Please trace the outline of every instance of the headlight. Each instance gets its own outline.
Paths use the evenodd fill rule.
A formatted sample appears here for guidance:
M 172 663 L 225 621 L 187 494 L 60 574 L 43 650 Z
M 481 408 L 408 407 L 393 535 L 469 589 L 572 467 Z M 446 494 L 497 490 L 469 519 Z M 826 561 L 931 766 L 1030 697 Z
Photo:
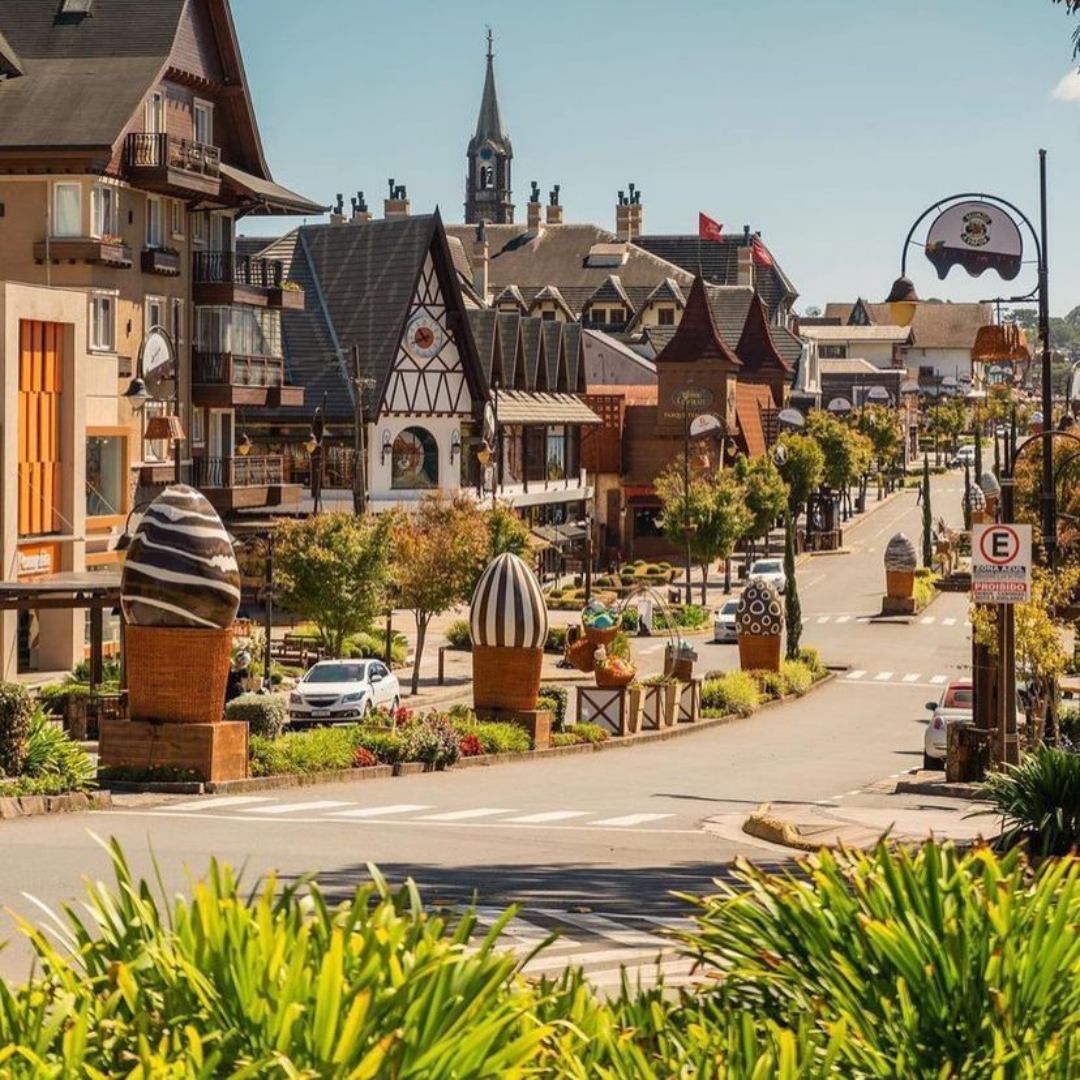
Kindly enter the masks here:
M 361 701 L 364 696 L 364 692 L 357 692 L 355 693 L 350 693 L 345 695 L 340 699 L 341 703 L 353 703 Z
M 289 705 L 304 705 L 304 700 L 301 694 L 296 691 L 292 691 L 289 696 Z

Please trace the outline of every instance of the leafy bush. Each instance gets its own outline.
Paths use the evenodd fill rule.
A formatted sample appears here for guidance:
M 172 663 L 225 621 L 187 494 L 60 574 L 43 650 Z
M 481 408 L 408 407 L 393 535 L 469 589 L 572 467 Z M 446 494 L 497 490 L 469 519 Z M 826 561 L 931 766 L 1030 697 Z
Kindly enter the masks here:
M 445 637 L 450 647 L 456 649 L 471 650 L 472 645 L 469 621 L 465 619 L 459 619 L 449 624 L 445 631 Z
M 416 721 L 406 731 L 404 748 L 406 760 L 420 762 L 436 767 L 451 765 L 457 760 L 458 752 L 456 736 L 451 720 L 447 716 L 432 712 Z
M 27 751 L 34 709 L 32 698 L 25 687 L 16 683 L 0 683 L 0 776 L 16 777 L 22 772 Z
M 561 588 L 553 587 L 548 591 L 548 595 L 551 599 L 555 599 L 557 600 L 562 598 L 564 594 L 564 590 Z
M 569 730 L 575 737 L 577 743 L 586 743 L 594 745 L 607 741 L 610 736 L 609 732 L 598 724 L 590 722 L 582 722 L 572 726 Z
M 549 626 L 548 632 L 544 647 L 548 653 L 564 654 L 566 646 L 567 628 L 561 627 Z
M 804 695 L 811 689 L 814 679 L 811 669 L 801 662 L 796 660 L 782 660 L 780 674 L 784 688 L 784 693 L 789 693 L 800 697 Z
M 765 671 L 753 671 L 760 693 L 766 700 L 778 699 L 786 694 L 786 681 L 779 672 Z
M 818 649 L 808 646 L 800 648 L 798 658 L 811 672 L 815 680 L 822 678 L 828 671 L 827 667 L 821 662 Z
M 455 720 L 453 726 L 459 740 L 469 736 L 475 736 L 484 754 L 527 752 L 533 747 L 528 733 L 522 726 L 504 722 L 472 721 Z
M 752 673 L 747 671 L 731 671 L 718 678 L 705 681 L 702 688 L 701 703 L 702 716 L 717 717 L 735 714 L 746 717 L 750 715 L 760 706 L 760 699 L 757 683 Z
M 1059 713 L 1059 725 L 1061 736 L 1074 748 L 1080 748 L 1080 710 L 1073 708 L 1062 708 Z
M 920 567 L 915 571 L 914 588 L 914 594 L 916 610 L 921 611 L 935 598 L 937 591 L 937 584 L 940 580 L 940 576 L 931 572 L 928 568 Z
M 357 746 L 353 753 L 353 768 L 366 768 L 373 767 L 379 764 L 378 759 L 372 751 L 362 746 Z
M 353 731 L 347 727 L 327 727 L 288 733 L 274 739 L 256 735 L 249 739 L 250 766 L 251 776 L 264 776 L 284 774 L 303 774 L 352 769 L 355 745 Z
M 67 702 L 72 699 L 81 698 L 88 699 L 96 695 L 87 684 L 69 682 L 61 684 L 51 684 L 38 688 L 38 702 L 45 713 L 55 716 L 63 716 Z
M 364 748 L 370 751 L 380 763 L 393 765 L 405 760 L 405 740 L 403 735 L 393 730 L 381 730 L 363 726 L 355 729 L 352 733 L 355 746 Z
M 228 720 L 248 722 L 250 736 L 262 736 L 273 739 L 281 735 L 289 721 L 288 703 L 285 695 L 245 693 L 227 703 L 225 707 L 225 715 Z
M 119 685 L 121 672 L 119 662 L 115 660 L 104 659 L 102 665 L 102 685 Z M 90 681 L 90 664 L 87 659 L 76 664 L 69 678 L 71 682 L 88 685 Z
M 478 756 L 484 753 L 483 746 L 478 737 L 475 733 L 470 731 L 460 737 L 458 741 L 458 749 L 460 757 L 464 758 Z
M 709 622 L 710 616 L 708 609 L 699 605 L 673 605 L 669 608 L 674 626 L 669 628 L 667 616 L 662 608 L 655 611 L 653 619 L 653 627 L 658 630 L 675 629 L 694 629 L 702 627 Z
M 376 659 L 383 660 L 385 656 L 385 636 L 380 633 L 364 631 L 350 635 L 347 639 L 343 651 L 344 659 Z M 403 666 L 408 660 L 408 641 L 402 634 L 394 632 L 391 642 L 391 663 L 396 666 Z
M 640 627 L 640 611 L 636 608 L 627 608 L 622 613 L 620 623 L 621 629 L 629 634 L 637 634 Z
M 89 756 L 59 726 L 48 719 L 41 709 L 36 709 L 32 713 L 22 768 L 22 776 L 33 780 L 44 780 L 55 783 L 61 791 L 82 791 L 93 786 L 96 770 Z
M 560 732 L 564 730 L 569 699 L 569 692 L 566 687 L 558 686 L 541 686 L 538 703 L 538 708 L 548 708 L 552 713 L 552 732 Z
M 986 812 L 1000 815 L 1004 823 L 1002 842 L 1008 846 L 1023 842 L 1034 852 L 1044 856 L 1063 855 L 1080 846 L 1080 754 L 1047 746 L 1042 746 L 1023 757 L 1019 764 L 988 775 L 983 788 L 984 796 L 993 809 Z
M 580 744 L 581 741 L 574 733 L 572 729 L 566 731 L 553 733 L 551 737 L 551 745 L 554 747 L 562 747 Z

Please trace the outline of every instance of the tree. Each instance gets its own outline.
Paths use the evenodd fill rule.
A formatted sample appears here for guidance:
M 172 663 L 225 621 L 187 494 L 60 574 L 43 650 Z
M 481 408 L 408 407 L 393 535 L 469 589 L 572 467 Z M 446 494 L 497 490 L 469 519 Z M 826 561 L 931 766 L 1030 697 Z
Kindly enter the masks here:
M 716 560 L 730 558 L 735 545 L 746 533 L 751 524 L 751 512 L 746 503 L 744 488 L 732 471 L 722 472 L 707 469 L 691 471 L 688 499 L 684 479 L 684 466 L 681 460 L 675 462 L 656 479 L 655 485 L 662 504 L 665 534 L 671 543 L 684 548 L 687 543 L 686 524 L 690 525 L 689 544 L 691 557 L 700 567 L 702 574 L 702 603 L 707 604 L 707 584 L 709 565 Z
M 798 593 L 796 574 L 794 527 L 790 510 L 785 515 L 785 553 L 784 557 L 785 579 L 785 597 L 786 655 L 788 659 L 797 659 L 799 655 L 802 627 L 801 605 Z
M 932 514 L 930 488 L 930 478 L 929 457 L 924 455 L 922 486 L 922 547 L 923 565 L 928 569 L 932 567 L 933 559 L 932 530 Z
M 825 411 L 811 412 L 806 431 L 817 443 L 823 454 L 822 484 L 845 498 L 849 488 L 859 480 L 869 466 L 871 451 L 870 441 L 866 437 L 843 421 Z
M 780 439 L 779 446 L 783 448 L 783 459 L 779 465 L 779 471 L 788 487 L 788 505 L 796 519 L 801 509 L 823 480 L 825 460 L 824 455 L 817 441 L 808 435 L 786 433 Z
M 476 582 L 487 564 L 501 554 L 511 553 L 523 558 L 529 563 L 530 531 L 524 520 L 506 503 L 498 503 L 493 507 L 486 510 L 484 514 L 488 537 L 487 554 L 477 571 Z
M 1051 0 L 1055 4 L 1064 4 L 1067 12 L 1074 15 L 1080 15 L 1080 0 Z M 1074 48 L 1074 56 L 1080 57 L 1080 25 L 1073 31 L 1072 40 Z
M 927 412 L 928 428 L 935 437 L 944 437 L 948 446 L 955 451 L 958 445 L 959 436 L 965 431 L 968 425 L 967 409 L 962 400 L 958 398 L 948 398 L 929 408 Z
M 970 533 L 972 526 L 972 510 L 971 499 L 972 493 L 970 468 L 965 462 L 964 471 L 963 517 L 965 531 Z
M 399 516 L 394 526 L 392 576 L 396 604 L 414 614 L 417 637 L 410 693 L 418 693 L 420 669 L 428 626 L 434 616 L 468 600 L 480 569 L 484 564 L 491 540 L 484 514 L 467 495 L 458 495 L 451 499 L 437 493 L 424 499 L 415 513 Z
M 281 520 L 274 542 L 275 600 L 286 611 L 315 625 L 324 646 L 335 656 L 341 656 L 347 636 L 365 629 L 383 608 L 388 578 L 390 542 L 393 520 L 387 515 L 360 517 L 344 513 L 328 513 L 297 520 Z
M 735 474 L 744 486 L 746 503 L 751 515 L 750 525 L 743 539 L 747 541 L 752 551 L 755 542 L 764 536 L 767 555 L 769 532 L 787 507 L 788 489 L 771 455 L 764 454 L 752 460 L 745 457 L 739 457 L 735 465 Z
M 977 413 L 974 420 L 974 476 L 977 483 L 981 482 L 983 474 L 982 437 L 982 421 Z

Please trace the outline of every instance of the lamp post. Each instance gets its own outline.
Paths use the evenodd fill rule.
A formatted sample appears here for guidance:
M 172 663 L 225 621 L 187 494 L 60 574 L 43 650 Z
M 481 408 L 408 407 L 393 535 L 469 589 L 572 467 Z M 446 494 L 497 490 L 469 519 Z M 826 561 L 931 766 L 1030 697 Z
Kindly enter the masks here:
M 141 411 L 148 403 L 165 400 L 173 406 L 173 415 L 152 417 L 143 436 L 150 439 L 164 439 L 172 444 L 174 463 L 174 483 L 182 484 L 182 457 L 181 448 L 185 436 L 180 418 L 179 370 L 173 342 L 167 331 L 159 326 L 153 326 L 146 333 L 141 344 L 137 360 L 135 376 L 123 396 L 137 411 Z M 145 378 L 147 366 L 153 371 L 171 363 L 173 368 L 172 392 L 168 399 L 157 398 L 151 392 Z
M 323 444 L 325 429 L 322 405 L 314 411 L 311 432 L 304 444 L 309 454 L 311 466 L 310 484 L 312 492 L 313 504 L 313 514 L 319 514 L 321 507 L 321 500 L 323 476 Z

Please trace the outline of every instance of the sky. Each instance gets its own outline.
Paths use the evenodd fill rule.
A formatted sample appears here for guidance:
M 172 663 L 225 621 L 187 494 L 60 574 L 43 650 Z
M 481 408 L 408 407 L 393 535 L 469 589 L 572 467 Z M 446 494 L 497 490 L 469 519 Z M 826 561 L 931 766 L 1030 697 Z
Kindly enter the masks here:
M 738 233 L 745 223 L 758 230 L 800 293 L 797 310 L 835 300 L 883 300 L 899 269 L 904 237 L 923 209 L 957 191 L 1003 195 L 1038 223 L 1038 148 L 1048 150 L 1050 307 L 1062 315 L 1080 303 L 1080 86 L 1070 38 L 1077 21 L 1048 0 L 568 0 L 486 2 L 433 0 L 233 0 L 234 15 L 268 160 L 276 180 L 326 204 L 362 189 L 372 210 L 380 215 L 389 177 L 406 185 L 414 214 L 439 206 L 446 221 L 462 221 L 466 144 L 475 127 L 483 81 L 486 26 L 494 31 L 496 72 L 503 118 L 513 143 L 514 197 L 521 222 L 534 178 L 545 193 L 558 182 L 566 220 L 614 227 L 617 192 L 633 180 L 641 190 L 645 233 L 695 233 L 699 209 Z M 974 281 L 958 268 L 942 283 L 917 246 L 910 249 L 907 269 L 922 296 L 962 301 L 1025 292 L 1034 284 L 1034 264 L 1010 284 L 988 274 Z M 296 221 L 247 219 L 240 233 L 273 236 Z M 1029 236 L 1024 257 L 1035 257 Z

